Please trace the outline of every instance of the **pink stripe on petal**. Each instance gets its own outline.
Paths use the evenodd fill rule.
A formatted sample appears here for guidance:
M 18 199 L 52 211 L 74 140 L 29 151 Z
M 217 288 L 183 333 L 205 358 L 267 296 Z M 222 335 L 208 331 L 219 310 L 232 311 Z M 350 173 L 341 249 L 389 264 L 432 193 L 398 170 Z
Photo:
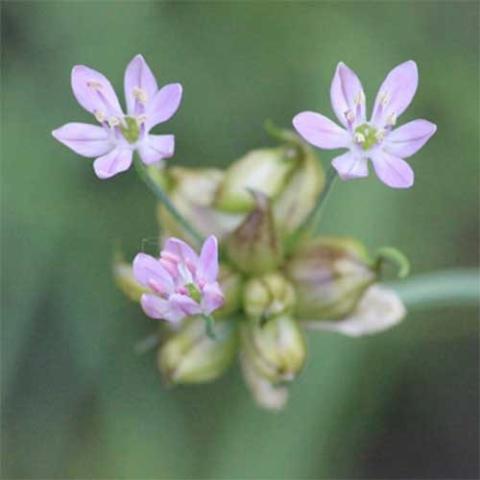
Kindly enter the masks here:
M 127 106 L 127 110 L 130 115 L 135 115 L 141 113 L 139 110 L 144 111 L 142 104 L 135 95 L 139 96 L 143 93 L 147 94 L 145 100 L 147 102 L 153 99 L 158 90 L 158 86 L 154 75 L 142 55 L 139 54 L 134 57 L 127 66 L 124 77 L 124 87 Z
M 174 237 L 170 237 L 166 242 L 163 250 L 168 254 L 172 254 L 180 260 L 183 260 L 183 262 L 191 265 L 192 267 L 197 268 L 199 260 L 198 256 L 195 252 L 188 244 L 183 241 L 179 239 Z
M 218 275 L 218 244 L 217 240 L 215 236 L 211 235 L 207 239 L 204 243 L 200 254 L 199 265 L 199 269 L 198 274 L 199 278 L 208 282 L 212 282 L 216 280 Z
M 169 301 L 170 305 L 175 309 L 177 309 L 183 312 L 184 316 L 188 316 L 197 315 L 201 313 L 200 305 L 187 295 L 178 294 L 170 295 Z
M 392 188 L 410 188 L 414 182 L 414 172 L 406 161 L 398 157 L 391 155 L 387 152 L 378 150 L 372 156 L 372 162 L 376 173 L 380 180 L 388 186 Z
M 94 163 L 94 169 L 98 178 L 102 179 L 106 179 L 116 175 L 117 174 L 128 170 L 131 165 L 133 153 L 130 149 L 124 149 L 116 148 L 107 154 L 96 159 Z
M 115 92 L 109 80 L 101 73 L 86 66 L 78 65 L 72 69 L 71 78 L 71 84 L 74 95 L 81 106 L 91 113 L 100 112 L 104 114 L 107 118 L 110 116 L 123 116 L 122 110 Z
M 308 142 L 320 148 L 327 149 L 333 149 L 346 147 L 350 144 L 351 138 L 347 131 L 343 129 L 326 117 L 318 113 L 308 111 L 297 114 L 293 120 L 293 124 L 298 133 Z
M 353 124 L 357 125 L 365 122 L 365 97 L 363 87 L 357 75 L 344 63 L 340 62 L 337 66 L 331 85 L 330 94 L 332 107 L 339 121 L 347 128 L 349 124 L 346 115 L 348 111 L 354 116 Z
M 169 84 L 160 89 L 156 94 L 149 102 L 146 109 L 147 120 L 146 121 L 146 129 L 149 130 L 158 124 L 168 120 L 175 114 L 179 107 L 182 96 L 182 86 L 178 83 L 173 84 Z
M 342 155 L 338 156 L 332 160 L 332 164 L 336 170 L 342 180 L 349 180 L 357 178 L 368 177 L 368 163 L 366 158 L 355 154 L 349 151 Z
M 97 157 L 103 155 L 114 148 L 110 140 L 109 132 L 102 127 L 80 123 L 68 123 L 57 129 L 52 132 L 53 137 L 78 154 L 87 157 Z
M 418 71 L 416 63 L 411 60 L 399 65 L 390 71 L 380 87 L 376 97 L 372 118 L 372 122 L 379 128 L 383 128 L 392 118 L 396 119 L 404 112 L 411 102 L 416 92 L 418 84 Z
M 426 120 L 421 119 L 417 119 L 399 127 L 388 134 L 384 141 L 384 150 L 391 154 L 403 158 L 407 158 L 414 154 L 424 146 L 424 145 L 431 137 L 435 133 L 437 129 L 436 125 Z
M 170 157 L 173 156 L 175 143 L 174 135 L 156 135 L 148 134 L 139 146 L 138 151 L 143 163 L 149 165 Z
M 164 292 L 168 294 L 172 293 L 174 288 L 174 284 L 171 276 L 162 265 L 159 260 L 149 255 L 142 253 L 138 253 L 133 262 L 133 273 L 136 280 L 143 285 L 148 287 L 152 286 L 151 282 L 152 280 L 163 288 Z

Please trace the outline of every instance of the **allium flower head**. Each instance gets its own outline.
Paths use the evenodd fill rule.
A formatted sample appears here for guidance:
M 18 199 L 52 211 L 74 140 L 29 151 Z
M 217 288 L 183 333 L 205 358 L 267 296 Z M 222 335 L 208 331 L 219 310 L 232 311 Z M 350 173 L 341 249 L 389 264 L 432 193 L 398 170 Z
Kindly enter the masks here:
M 149 132 L 155 126 L 170 119 L 178 109 L 182 95 L 182 88 L 179 83 L 169 84 L 159 89 L 155 77 L 142 56 L 136 55 L 125 70 L 124 83 L 127 113 L 124 113 L 111 84 L 104 75 L 86 66 L 78 65 L 72 69 L 71 82 L 74 95 L 81 106 L 93 115 L 101 126 L 97 126 L 81 123 L 68 123 L 52 132 L 55 138 L 80 155 L 95 158 L 94 169 L 97 176 L 102 179 L 109 178 L 128 169 L 131 165 L 134 149 L 138 152 L 144 164 L 151 164 L 172 156 L 174 152 L 174 135 L 154 135 Z
M 218 252 L 217 239 L 211 235 L 204 243 L 199 256 L 188 244 L 174 237 L 167 239 L 159 259 L 143 253 L 138 253 L 133 262 L 133 273 L 136 280 L 151 291 L 142 295 L 141 304 L 144 311 L 149 317 L 156 319 L 163 319 L 173 323 L 177 323 L 187 316 L 200 315 L 209 315 L 224 304 L 224 297 L 217 281 L 218 269 Z
M 394 130 L 398 118 L 410 104 L 415 94 L 418 83 L 418 73 L 416 63 L 411 60 L 397 66 L 387 75 L 377 94 L 371 118 L 367 121 L 365 95 L 361 82 L 355 73 L 343 63 L 338 64 L 331 86 L 331 99 L 332 107 L 343 128 L 319 113 L 311 112 L 302 112 L 294 117 L 293 124 L 300 135 L 310 143 L 322 149 L 348 148 L 348 152 L 334 158 L 332 164 L 342 179 L 346 180 L 368 176 L 368 159 L 371 160 L 376 173 L 382 182 L 393 188 L 410 188 L 414 181 L 414 174 L 410 166 L 404 159 L 410 157 L 420 149 L 436 131 L 436 125 L 426 120 L 416 119 Z

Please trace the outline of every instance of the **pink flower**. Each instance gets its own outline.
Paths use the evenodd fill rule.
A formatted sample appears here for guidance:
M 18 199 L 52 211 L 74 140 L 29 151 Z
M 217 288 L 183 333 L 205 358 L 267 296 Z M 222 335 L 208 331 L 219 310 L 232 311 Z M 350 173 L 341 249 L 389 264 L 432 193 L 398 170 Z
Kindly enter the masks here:
M 342 179 L 346 180 L 368 176 L 368 158 L 372 161 L 376 173 L 382 182 L 393 188 L 410 188 L 414 182 L 414 174 L 408 163 L 403 159 L 410 157 L 420 149 L 436 131 L 436 125 L 426 120 L 417 119 L 393 130 L 399 116 L 407 109 L 415 94 L 418 83 L 418 73 L 416 63 L 411 60 L 397 66 L 387 75 L 378 92 L 370 121 L 366 120 L 365 94 L 361 83 L 356 74 L 342 62 L 338 64 L 331 86 L 331 102 L 334 111 L 343 128 L 319 113 L 311 112 L 302 112 L 294 117 L 293 124 L 300 135 L 311 144 L 324 149 L 348 148 L 347 152 L 333 159 L 332 164 Z
M 137 150 L 144 164 L 151 164 L 172 156 L 174 152 L 174 135 L 150 135 L 150 130 L 157 125 L 170 119 L 178 109 L 182 95 L 182 86 L 178 83 L 166 85 L 159 90 L 155 77 L 142 56 L 136 55 L 125 70 L 124 83 L 127 111 L 125 115 L 109 80 L 102 74 L 86 66 L 78 65 L 72 69 L 71 82 L 74 95 L 81 106 L 94 115 L 100 126 L 96 126 L 82 123 L 68 123 L 52 132 L 54 137 L 79 155 L 95 158 L 94 169 L 97 176 L 102 179 L 109 178 L 128 169 L 132 163 L 133 151 Z
M 138 253 L 133 262 L 133 273 L 136 280 L 151 291 L 142 295 L 141 300 L 142 307 L 147 316 L 156 319 L 163 319 L 173 323 L 179 323 L 185 316 L 200 315 L 209 315 L 224 304 L 224 297 L 217 281 L 218 269 L 218 250 L 217 239 L 212 234 L 203 244 L 200 255 L 197 255 L 191 247 L 183 241 L 173 237 L 168 239 L 158 259 L 143 253 Z

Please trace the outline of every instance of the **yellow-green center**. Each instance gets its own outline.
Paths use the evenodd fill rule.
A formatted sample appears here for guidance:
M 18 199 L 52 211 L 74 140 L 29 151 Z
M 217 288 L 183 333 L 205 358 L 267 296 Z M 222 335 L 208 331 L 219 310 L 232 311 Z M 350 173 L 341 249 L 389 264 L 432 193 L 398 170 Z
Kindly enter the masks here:
M 202 302 L 201 301 L 201 293 L 197 287 L 197 286 L 192 283 L 189 283 L 184 286 L 187 288 L 190 297 L 198 303 Z
M 121 124 L 119 128 L 120 128 L 122 134 L 127 141 L 131 144 L 135 143 L 138 139 L 140 134 L 140 128 L 135 118 L 127 116 L 124 117 L 125 125 Z
M 378 140 L 377 135 L 377 129 L 366 123 L 359 126 L 355 129 L 355 136 L 357 143 L 361 145 L 364 150 L 368 150 L 376 144 Z

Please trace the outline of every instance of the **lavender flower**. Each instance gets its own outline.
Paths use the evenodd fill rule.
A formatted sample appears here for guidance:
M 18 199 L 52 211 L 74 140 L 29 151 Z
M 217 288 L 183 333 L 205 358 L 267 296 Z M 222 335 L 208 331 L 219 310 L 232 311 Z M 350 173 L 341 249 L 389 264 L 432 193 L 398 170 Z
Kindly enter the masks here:
M 224 304 L 224 297 L 217 281 L 218 269 L 218 247 L 216 237 L 210 236 L 204 243 L 199 257 L 190 246 L 181 240 L 172 237 L 168 239 L 158 259 L 143 253 L 138 253 L 133 262 L 133 273 L 135 278 L 140 284 L 149 289 L 151 293 L 144 293 L 141 298 L 141 304 L 144 311 L 149 317 L 156 319 L 162 319 L 178 324 L 184 317 L 196 315 L 209 315 Z
M 339 121 L 346 128 L 342 128 L 321 114 L 313 112 L 302 112 L 294 117 L 293 124 L 300 135 L 310 143 L 322 149 L 347 148 L 349 151 L 333 159 L 332 164 L 342 179 L 346 180 L 368 176 L 368 158 L 372 161 L 376 173 L 382 182 L 393 188 L 410 188 L 414 181 L 414 174 L 408 163 L 403 159 L 410 157 L 420 149 L 436 131 L 436 125 L 426 120 L 417 119 L 393 130 L 398 118 L 410 104 L 416 92 L 418 81 L 418 73 L 416 63 L 410 60 L 397 66 L 387 75 L 378 92 L 370 121 L 366 121 L 365 94 L 361 83 L 356 74 L 342 62 L 338 64 L 331 86 L 331 101 L 333 109 Z
M 172 156 L 174 152 L 174 135 L 150 135 L 150 130 L 157 125 L 170 119 L 178 109 L 182 95 L 182 86 L 178 83 L 166 85 L 159 90 L 155 77 L 142 56 L 136 55 L 125 70 L 124 84 L 127 112 L 125 116 L 110 81 L 102 74 L 86 66 L 78 65 L 72 69 L 71 82 L 74 95 L 81 106 L 94 115 L 101 127 L 82 123 L 68 123 L 52 132 L 54 137 L 79 155 L 95 158 L 94 169 L 97 176 L 102 179 L 109 178 L 128 169 L 132 163 L 133 151 L 137 150 L 143 162 L 148 165 Z

